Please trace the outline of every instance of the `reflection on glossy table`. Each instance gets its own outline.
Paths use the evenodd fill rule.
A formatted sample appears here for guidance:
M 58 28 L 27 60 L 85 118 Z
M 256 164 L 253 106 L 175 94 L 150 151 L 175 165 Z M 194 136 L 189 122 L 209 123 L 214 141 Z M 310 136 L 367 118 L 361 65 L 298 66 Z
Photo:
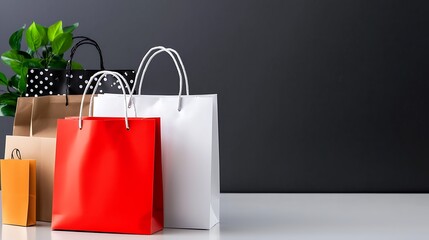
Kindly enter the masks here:
M 79 239 L 88 240 L 132 240 L 136 239 L 155 240 L 219 240 L 284 239 L 288 240 L 333 239 L 378 239 L 429 239 L 429 194 L 221 194 L 221 223 L 210 230 L 198 230 L 166 229 L 151 236 L 63 231 L 51 231 L 49 223 L 39 222 L 36 227 L 21 227 L 6 225 L 2 225 L 1 234 L 3 240 L 75 240 Z

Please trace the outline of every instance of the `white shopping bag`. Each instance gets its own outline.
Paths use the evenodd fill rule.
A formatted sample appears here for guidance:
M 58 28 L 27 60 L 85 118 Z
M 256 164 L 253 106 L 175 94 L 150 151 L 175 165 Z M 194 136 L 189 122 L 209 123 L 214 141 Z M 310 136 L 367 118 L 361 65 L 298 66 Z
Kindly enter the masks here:
M 209 229 L 219 222 L 219 209 L 220 193 L 219 170 L 218 122 L 217 95 L 189 95 L 189 88 L 185 69 L 178 53 L 173 49 L 161 47 L 154 47 L 146 54 L 141 63 L 136 76 L 136 82 L 132 91 L 136 88 L 138 76 L 146 59 L 154 50 L 158 50 L 148 59 L 141 77 L 139 89 L 139 95 L 133 95 L 130 103 L 131 111 L 129 111 L 130 116 L 136 115 L 140 117 L 161 117 L 161 142 L 163 167 L 165 227 L 180 228 Z M 143 79 L 148 66 L 154 57 L 163 52 L 168 53 L 173 59 L 180 77 L 180 91 L 178 96 L 158 95 L 140 95 Z M 115 98 L 124 97 L 116 94 L 103 94 L 94 98 L 94 116 L 115 117 L 123 116 L 124 105 Z M 187 95 L 182 96 L 182 71 L 186 85 Z M 183 71 L 180 68 L 175 57 L 179 60 Z

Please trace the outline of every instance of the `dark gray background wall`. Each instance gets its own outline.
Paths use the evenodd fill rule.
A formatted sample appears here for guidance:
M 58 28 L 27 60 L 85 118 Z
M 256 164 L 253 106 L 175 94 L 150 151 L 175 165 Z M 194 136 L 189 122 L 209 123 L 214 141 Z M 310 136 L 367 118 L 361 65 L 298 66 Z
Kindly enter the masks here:
M 32 20 L 48 25 L 61 18 L 66 24 L 81 22 L 76 33 L 89 36 L 98 40 L 103 50 L 107 68 L 135 68 L 146 51 L 154 45 L 163 45 L 175 48 L 181 53 L 189 74 L 192 94 L 219 93 L 221 165 L 221 188 L 223 192 L 429 192 L 429 12 L 428 1 L 360 0 L 234 0 L 204 1 L 200 0 L 156 1 L 107 0 L 101 1 L 73 0 L 2 0 L 0 4 L 0 52 L 6 51 L 9 34 L 24 24 L 29 25 Z M 156 60 L 145 83 L 145 92 L 176 94 L 177 80 L 172 63 L 165 56 Z M 84 48 L 76 58 L 87 67 L 97 67 L 97 57 L 92 49 Z M 0 129 L 2 135 L 11 128 L 2 119 Z M 3 64 L 0 71 L 8 71 Z

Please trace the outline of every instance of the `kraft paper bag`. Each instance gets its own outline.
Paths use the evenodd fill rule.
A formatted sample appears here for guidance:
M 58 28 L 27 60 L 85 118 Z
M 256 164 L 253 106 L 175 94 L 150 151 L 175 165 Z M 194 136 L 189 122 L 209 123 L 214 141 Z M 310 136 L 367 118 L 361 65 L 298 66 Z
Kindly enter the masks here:
M 13 129 L 13 135 L 22 136 L 30 136 L 31 114 L 32 112 L 33 98 L 29 97 L 27 98 L 23 97 L 19 97 L 17 103 L 16 112 L 14 120 Z
M 129 111 L 129 116 L 148 117 L 161 117 L 161 135 L 164 193 L 164 205 L 165 227 L 176 228 L 210 229 L 219 222 L 220 212 L 219 148 L 217 94 L 199 95 L 190 95 L 187 76 L 181 59 L 177 52 L 173 49 L 161 47 L 155 47 L 146 54 L 136 75 L 136 81 L 140 78 L 140 85 L 138 89 L 139 95 L 133 95 Z M 184 80 L 185 84 L 180 81 L 179 95 L 141 95 L 141 89 L 145 73 L 153 57 L 164 51 L 173 58 L 180 80 Z M 124 105 L 120 100 L 123 96 L 116 94 L 102 94 L 94 99 L 94 116 L 101 117 L 124 117 Z M 152 50 L 158 50 L 149 59 L 143 69 L 145 60 Z M 182 95 L 182 85 L 186 91 L 186 95 Z M 143 68 L 142 78 L 138 76 Z M 179 66 L 179 61 L 182 71 Z
M 62 119 L 66 117 L 77 116 L 79 115 L 81 96 L 79 95 L 68 95 L 68 104 L 66 107 L 66 100 L 65 96 L 52 96 L 30 97 L 22 97 L 18 98 L 17 106 L 13 129 L 13 135 L 18 136 L 56 137 L 57 121 L 58 119 Z M 86 96 L 84 104 L 84 113 L 88 112 L 90 96 Z
M 18 159 L 13 159 L 13 154 L 11 159 L 5 159 L 0 161 L 1 165 L 2 205 L 2 223 L 21 226 L 29 226 L 37 224 L 36 223 L 36 160 L 30 159 L 21 159 L 20 155 Z M 6 150 L 7 153 L 14 152 L 20 153 L 18 149 L 14 149 L 11 151 Z
M 37 184 L 38 188 L 37 200 L 37 221 L 51 221 L 53 178 L 57 121 L 66 117 L 78 116 L 80 111 L 81 95 L 68 95 L 68 104 L 66 107 L 66 97 L 62 95 L 51 96 L 31 97 L 22 97 L 18 98 L 17 106 L 13 129 L 13 136 L 8 136 L 9 144 L 6 140 L 6 148 L 12 149 L 19 145 L 21 149 L 29 149 L 24 153 L 30 157 L 38 160 L 37 170 L 38 174 Z M 84 105 L 84 116 L 88 115 L 90 96 L 85 96 Z M 39 148 L 43 145 L 43 149 Z
M 52 202 L 53 180 L 56 144 L 56 138 L 33 137 L 17 136 L 6 136 L 6 141 L 5 152 L 10 153 L 15 148 L 20 149 L 23 159 L 37 159 L 36 171 L 37 177 L 36 182 L 37 186 L 36 195 L 37 199 L 36 214 L 38 221 L 51 221 L 52 213 Z
M 62 119 L 66 117 L 75 116 L 79 116 L 80 104 L 82 99 L 82 95 L 70 95 L 68 102 L 70 103 L 65 107 L 64 96 L 56 97 L 52 97 L 48 96 L 46 97 L 34 98 L 33 103 L 32 119 L 31 126 L 32 136 L 45 137 L 56 137 L 57 121 L 58 119 Z M 86 101 L 84 101 L 84 107 L 83 111 L 87 112 L 89 105 L 89 96 L 86 96 Z

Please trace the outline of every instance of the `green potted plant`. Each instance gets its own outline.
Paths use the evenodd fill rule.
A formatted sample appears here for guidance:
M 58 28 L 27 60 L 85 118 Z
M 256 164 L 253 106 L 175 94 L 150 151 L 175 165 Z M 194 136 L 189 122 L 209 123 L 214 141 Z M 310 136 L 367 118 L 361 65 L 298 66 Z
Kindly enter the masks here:
M 4 90 L 0 97 L 0 116 L 14 116 L 16 108 L 17 98 L 24 95 L 26 89 L 27 81 L 26 76 L 29 68 L 65 69 L 68 63 L 64 58 L 64 53 L 73 45 L 73 31 L 77 28 L 79 24 L 75 23 L 64 28 L 62 21 L 58 21 L 50 26 L 46 27 L 33 22 L 27 29 L 25 25 L 10 36 L 9 43 L 11 49 L 5 52 L 1 56 L 2 62 L 12 69 L 14 74 L 8 79 L 5 74 L 0 72 L 0 85 Z M 82 69 L 81 65 L 72 61 L 72 69 Z M 24 52 L 22 48 L 21 42 L 24 35 L 27 48 Z

